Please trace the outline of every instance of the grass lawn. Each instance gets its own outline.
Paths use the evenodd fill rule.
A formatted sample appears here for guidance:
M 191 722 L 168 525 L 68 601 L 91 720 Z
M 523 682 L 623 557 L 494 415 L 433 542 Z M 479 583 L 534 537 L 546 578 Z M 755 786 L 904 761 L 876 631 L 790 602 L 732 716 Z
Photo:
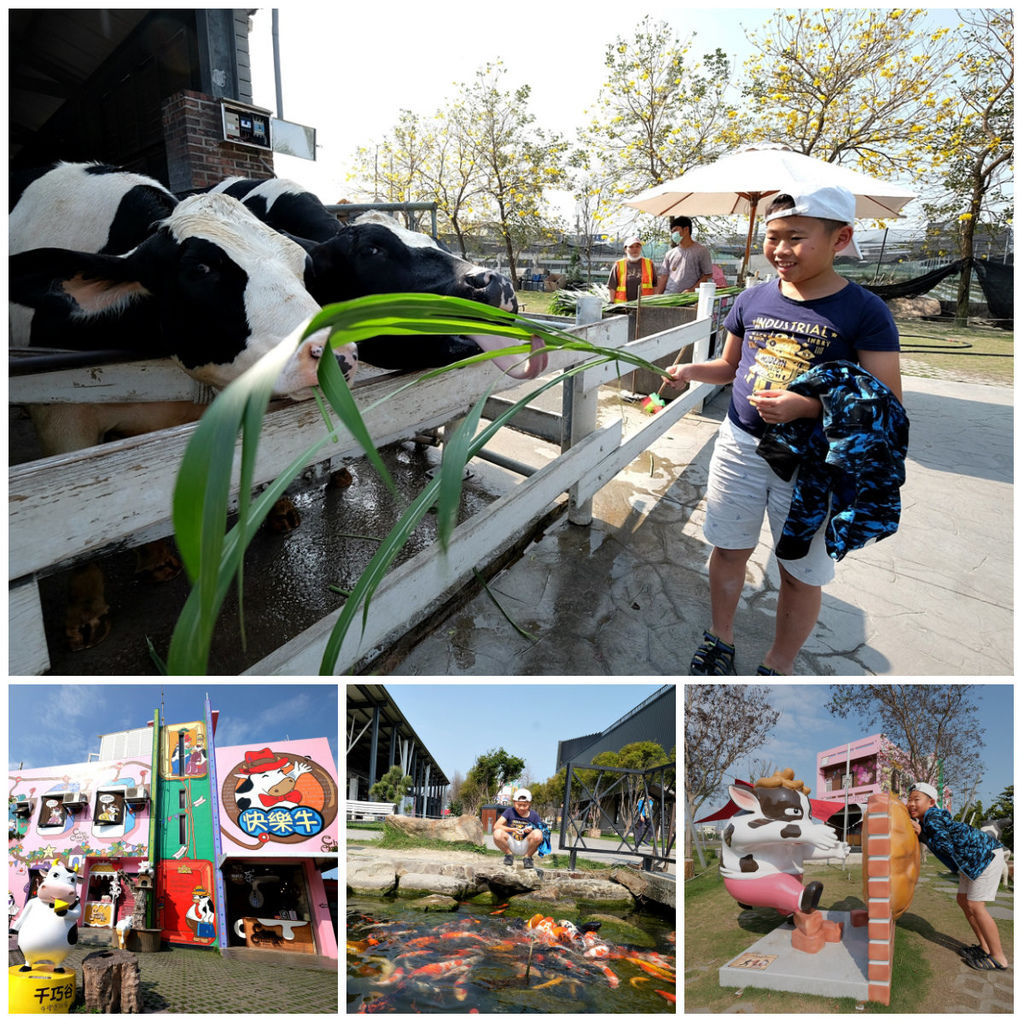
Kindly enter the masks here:
M 707 871 L 685 885 L 685 1006 L 688 1013 L 701 1009 L 725 1013 L 738 1002 L 754 1005 L 751 1012 L 776 1013 L 854 1012 L 854 999 L 828 998 L 747 987 L 739 997 L 735 989 L 719 987 L 717 969 L 781 923 L 781 917 L 770 909 L 742 910 L 723 887 L 716 861 L 712 861 Z M 962 945 L 976 941 L 953 897 L 936 891 L 935 884 L 956 886 L 955 880 L 932 856 L 924 866 L 911 908 L 897 921 L 891 1005 L 865 1003 L 863 1012 L 896 1013 L 944 1013 L 961 998 L 952 983 L 963 968 L 958 952 Z M 805 878 L 818 878 L 825 884 L 820 909 L 850 910 L 863 907 L 860 865 L 848 867 L 814 866 L 805 871 Z M 997 921 L 1005 950 L 1012 950 L 1013 921 Z

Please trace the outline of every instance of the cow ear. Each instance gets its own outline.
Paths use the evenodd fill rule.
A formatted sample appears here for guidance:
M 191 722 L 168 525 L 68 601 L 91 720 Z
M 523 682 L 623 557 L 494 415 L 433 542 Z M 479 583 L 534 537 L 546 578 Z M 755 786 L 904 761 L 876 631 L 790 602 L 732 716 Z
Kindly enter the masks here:
M 130 260 L 122 257 L 51 248 L 42 248 L 13 255 L 10 260 L 10 300 L 35 309 L 62 296 L 68 296 L 83 313 L 92 315 L 119 308 L 136 299 L 151 294 L 139 281 Z
M 730 796 L 739 807 L 744 810 L 754 812 L 758 812 L 760 807 L 753 789 L 745 786 L 731 785 L 728 787 Z

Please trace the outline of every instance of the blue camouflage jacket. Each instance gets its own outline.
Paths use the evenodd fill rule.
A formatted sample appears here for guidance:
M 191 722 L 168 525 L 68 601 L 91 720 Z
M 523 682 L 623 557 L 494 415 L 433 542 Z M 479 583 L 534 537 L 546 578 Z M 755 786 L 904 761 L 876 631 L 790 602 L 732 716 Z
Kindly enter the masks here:
M 779 558 L 791 560 L 806 556 L 813 536 L 827 518 L 825 540 L 828 553 L 837 562 L 849 552 L 897 532 L 901 509 L 899 489 L 904 482 L 909 423 L 904 407 L 888 387 L 859 365 L 846 361 L 821 363 L 795 379 L 787 390 L 820 399 L 824 413 L 819 420 L 804 418 L 768 427 L 757 449 L 780 478 L 788 480 L 799 470 L 789 514 L 775 552 Z
M 972 880 L 977 879 L 991 862 L 994 850 L 1000 848 L 1002 844 L 992 836 L 963 822 L 953 820 L 951 813 L 936 806 L 929 809 L 920 821 L 921 829 L 920 838 L 944 865 L 952 871 L 965 874 Z

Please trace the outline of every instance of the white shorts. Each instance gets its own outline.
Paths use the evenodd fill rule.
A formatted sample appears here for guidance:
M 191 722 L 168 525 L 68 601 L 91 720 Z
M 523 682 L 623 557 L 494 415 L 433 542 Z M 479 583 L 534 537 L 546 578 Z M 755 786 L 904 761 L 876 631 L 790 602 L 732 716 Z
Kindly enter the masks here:
M 756 451 L 760 440 L 738 427 L 727 416 L 720 427 L 709 467 L 704 536 L 715 547 L 730 550 L 752 549 L 758 545 L 767 509 L 774 547 L 780 539 L 791 505 L 796 476 L 790 481 L 782 480 Z M 835 565 L 825 546 L 825 521 L 812 539 L 808 554 L 797 560 L 777 560 L 798 581 L 815 586 L 827 585 L 835 576 Z
M 528 838 L 518 839 L 511 835 L 508 835 L 508 848 L 511 853 L 516 856 L 525 856 L 528 851 Z
M 995 900 L 1004 869 L 1005 849 L 999 848 L 993 851 L 993 857 L 991 862 L 978 878 L 973 880 L 961 872 L 959 876 L 959 882 L 958 893 L 966 894 L 967 899 L 972 902 L 987 902 Z

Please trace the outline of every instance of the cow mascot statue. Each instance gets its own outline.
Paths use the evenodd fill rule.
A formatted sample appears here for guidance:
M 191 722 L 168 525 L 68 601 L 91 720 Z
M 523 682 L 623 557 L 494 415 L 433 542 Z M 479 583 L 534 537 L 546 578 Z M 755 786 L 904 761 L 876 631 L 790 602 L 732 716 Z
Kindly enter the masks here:
M 53 972 L 59 974 L 65 973 L 61 966 L 78 940 L 78 925 L 82 911 L 77 892 L 78 878 L 75 873 L 56 859 L 39 884 L 36 896 L 29 900 L 11 930 L 18 934 L 18 946 L 27 961 L 20 971 L 36 970 L 44 962 L 51 964 Z
M 803 883 L 803 862 L 817 850 L 845 856 L 849 849 L 826 824 L 812 819 L 808 787 L 795 778 L 791 768 L 756 781 L 753 787 L 743 783 L 729 786 L 730 796 L 743 812 L 731 819 L 723 834 L 721 873 L 727 890 L 744 907 L 771 907 L 788 916 L 795 913 L 810 914 L 816 909 L 823 889 L 822 882 Z

